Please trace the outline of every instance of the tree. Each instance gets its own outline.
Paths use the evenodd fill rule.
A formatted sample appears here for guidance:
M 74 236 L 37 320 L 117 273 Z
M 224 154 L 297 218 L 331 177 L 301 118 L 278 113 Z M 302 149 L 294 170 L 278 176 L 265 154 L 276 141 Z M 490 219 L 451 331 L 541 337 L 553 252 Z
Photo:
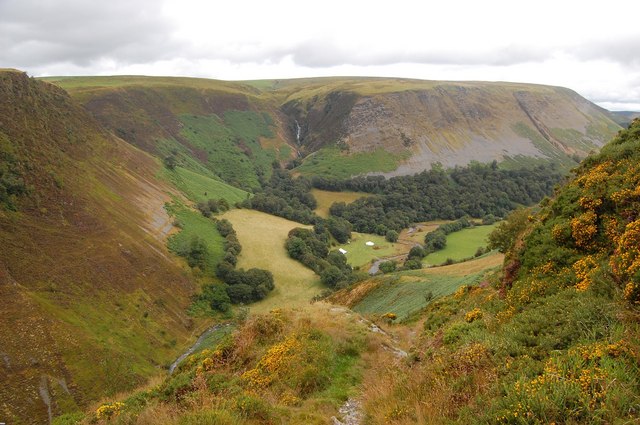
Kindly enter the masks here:
M 414 259 L 409 259 L 411 260 L 407 260 L 404 264 L 404 269 L 415 270 L 420 269 L 422 268 L 422 264 L 420 260 Z
M 394 243 L 395 242 L 397 242 L 399 235 L 397 231 L 393 230 L 388 230 L 386 233 L 385 237 L 386 241 Z
M 234 304 L 241 303 L 250 303 L 253 299 L 253 294 L 254 290 L 251 286 L 244 284 L 240 283 L 240 284 L 231 285 L 227 286 L 226 290 L 228 295 L 230 299 Z
M 344 277 L 341 271 L 338 267 L 332 265 L 325 269 L 320 275 L 321 281 L 326 285 L 332 288 L 334 288 L 338 282 L 344 278 Z
M 177 158 L 172 154 L 163 159 L 163 162 L 166 168 L 170 170 L 174 170 L 176 168 L 177 164 Z
M 488 247 L 491 249 L 497 249 L 502 253 L 506 253 L 514 244 L 518 236 L 527 228 L 528 222 L 529 210 L 522 208 L 514 211 L 507 216 L 506 220 L 499 224 L 488 237 Z
M 344 244 L 349 240 L 351 236 L 352 226 L 350 222 L 342 218 L 338 217 L 330 217 L 326 222 L 327 228 L 330 233 L 339 243 Z
M 212 309 L 224 312 L 228 311 L 230 307 L 231 300 L 227 292 L 227 285 L 223 284 L 209 284 L 204 287 L 202 297 L 207 301 L 208 301 Z
M 208 251 L 207 245 L 203 239 L 197 236 L 193 236 L 190 241 L 189 248 L 187 255 L 187 261 L 190 267 L 199 267 L 203 269 L 205 265 L 205 262 Z
M 387 261 L 380 263 L 379 267 L 380 271 L 381 271 L 386 274 L 392 272 L 396 270 L 397 265 L 395 261 L 391 260 L 392 261 Z

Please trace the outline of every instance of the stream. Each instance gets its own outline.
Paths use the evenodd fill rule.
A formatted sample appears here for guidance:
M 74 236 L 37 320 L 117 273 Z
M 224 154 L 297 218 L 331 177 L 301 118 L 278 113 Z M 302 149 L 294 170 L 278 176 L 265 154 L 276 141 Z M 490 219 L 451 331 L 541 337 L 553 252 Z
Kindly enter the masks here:
M 213 325 L 202 333 L 194 344 L 174 361 L 169 368 L 169 375 L 172 375 L 177 366 L 183 361 L 190 355 L 194 353 L 207 337 L 218 330 L 222 329 L 223 327 L 227 327 L 232 324 L 228 322 Z

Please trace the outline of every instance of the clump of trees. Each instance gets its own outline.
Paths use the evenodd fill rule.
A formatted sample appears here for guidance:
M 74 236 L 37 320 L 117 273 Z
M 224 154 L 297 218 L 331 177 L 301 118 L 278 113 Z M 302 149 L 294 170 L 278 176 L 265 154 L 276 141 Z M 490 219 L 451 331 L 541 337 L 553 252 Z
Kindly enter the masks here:
M 313 211 L 317 207 L 316 200 L 310 192 L 312 186 L 309 180 L 303 177 L 293 178 L 287 170 L 277 168 L 273 170 L 270 180 L 263 185 L 262 192 L 256 193 L 253 197 L 242 202 L 240 205 L 245 208 L 250 208 L 282 217 L 305 224 L 315 224 L 319 218 Z
M 209 199 L 206 201 L 202 201 L 197 204 L 196 207 L 205 217 L 209 217 L 213 214 L 220 213 L 228 211 L 230 207 L 226 199 L 221 198 L 219 199 Z
M 7 138 L 0 133 L 0 208 L 3 207 L 9 210 L 17 210 L 16 200 L 27 192 L 27 188 L 19 170 L 19 162 L 13 147 Z
M 386 179 L 381 176 L 358 177 L 348 180 L 339 180 L 323 177 L 314 177 L 311 181 L 312 186 L 321 189 L 337 191 L 350 190 L 370 193 L 377 196 L 363 197 L 350 204 L 334 203 L 330 210 L 331 215 L 344 218 L 352 224 L 354 231 L 384 235 L 390 230 L 398 232 L 412 223 L 437 219 L 454 220 L 465 216 L 486 217 L 487 221 L 504 216 L 518 205 L 531 205 L 552 193 L 554 186 L 562 180 L 563 174 L 555 164 L 543 164 L 535 167 L 512 170 L 499 169 L 496 164 L 486 164 L 473 163 L 468 166 L 445 170 L 440 166 L 434 166 L 431 170 L 410 176 L 402 176 Z
M 330 237 L 329 226 L 323 221 L 313 226 L 313 229 L 295 228 L 290 231 L 285 246 L 290 257 L 299 261 L 319 275 L 323 283 L 332 289 L 339 289 L 347 286 L 364 277 L 359 273 L 354 271 L 348 263 L 346 257 L 337 250 L 329 251 Z

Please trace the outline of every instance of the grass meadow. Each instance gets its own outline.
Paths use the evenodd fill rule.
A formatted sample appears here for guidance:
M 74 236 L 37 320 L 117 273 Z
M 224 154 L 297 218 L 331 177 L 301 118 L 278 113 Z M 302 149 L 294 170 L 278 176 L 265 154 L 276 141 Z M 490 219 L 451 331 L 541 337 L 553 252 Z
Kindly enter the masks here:
M 351 203 L 360 198 L 366 196 L 371 196 L 370 194 L 359 192 L 336 192 L 317 189 L 312 189 L 311 192 L 317 202 L 317 207 L 314 212 L 321 217 L 325 218 L 329 218 L 329 210 L 332 204 L 336 202 L 344 202 L 347 204 Z
M 349 264 L 354 267 L 368 266 L 372 261 L 383 258 L 401 254 L 408 251 L 407 247 L 401 244 L 387 242 L 383 236 L 354 232 L 352 232 L 352 237 L 349 243 L 337 246 L 337 248 L 341 248 L 347 251 L 346 257 Z M 366 243 L 368 241 L 374 242 L 375 246 L 367 246 Z
M 447 246 L 442 250 L 437 251 L 424 258 L 423 263 L 429 265 L 436 265 L 441 264 L 448 259 L 459 260 L 473 256 L 479 247 L 485 247 L 487 244 L 487 237 L 493 230 L 498 223 L 492 225 L 478 226 L 461 230 L 447 235 Z
M 320 282 L 319 278 L 312 271 L 288 256 L 284 246 L 289 231 L 296 227 L 306 227 L 301 224 L 254 210 L 242 209 L 233 209 L 222 216 L 232 223 L 242 247 L 242 251 L 238 258 L 238 266 L 246 269 L 255 267 L 271 271 L 274 276 L 276 287 L 264 300 L 251 305 L 251 310 L 257 312 L 267 312 L 274 308 L 303 306 L 308 304 L 311 298 L 319 293 L 325 288 Z

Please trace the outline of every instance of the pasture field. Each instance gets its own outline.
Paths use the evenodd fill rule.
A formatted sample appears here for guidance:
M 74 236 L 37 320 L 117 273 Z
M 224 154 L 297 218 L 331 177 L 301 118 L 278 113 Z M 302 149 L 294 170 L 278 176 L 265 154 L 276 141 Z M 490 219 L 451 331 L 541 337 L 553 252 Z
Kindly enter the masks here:
M 216 199 L 223 198 L 231 205 L 242 201 L 248 197 L 249 193 L 238 188 L 229 185 L 223 182 L 181 167 L 177 167 L 172 171 L 163 168 L 162 177 L 171 182 L 193 202 L 205 201 L 214 198 Z
M 299 307 L 307 305 L 312 297 L 320 293 L 325 287 L 321 284 L 318 276 L 314 272 L 288 256 L 284 246 L 289 231 L 296 227 L 308 227 L 295 222 L 254 210 L 242 209 L 234 209 L 221 216 L 232 223 L 242 247 L 242 251 L 238 257 L 237 267 L 246 269 L 253 268 L 261 268 L 273 272 L 276 287 L 265 299 L 250 306 L 251 311 L 267 313 L 270 309 L 285 307 Z
M 402 321 L 423 308 L 432 300 L 452 293 L 462 285 L 473 285 L 482 280 L 487 271 L 502 265 L 503 255 L 498 253 L 492 253 L 464 263 L 447 266 L 400 272 L 392 275 L 376 277 L 353 288 L 344 292 L 336 294 L 336 300 L 351 307 L 356 312 L 367 315 L 380 315 L 390 312 L 397 315 L 397 321 Z
M 436 265 L 441 264 L 449 258 L 453 260 L 459 260 L 473 256 L 479 247 L 485 247 L 487 244 L 487 237 L 497 225 L 497 223 L 491 225 L 477 226 L 471 228 L 467 228 L 447 235 L 447 246 L 442 250 L 437 251 L 429 255 L 423 260 L 423 264 L 430 265 Z
M 359 198 L 373 195 L 361 192 L 336 192 L 317 189 L 312 189 L 311 192 L 317 202 L 317 207 L 314 212 L 322 218 L 329 218 L 329 210 L 332 204 L 336 202 L 344 202 L 348 204 L 353 202 Z
M 409 251 L 410 247 L 397 243 L 390 243 L 382 236 L 371 234 L 352 232 L 352 236 L 350 243 L 339 245 L 335 248 L 341 248 L 347 251 L 346 257 L 349 264 L 354 267 L 360 267 L 364 266 L 368 267 L 372 261 L 383 258 L 402 254 Z M 368 241 L 374 242 L 375 246 L 368 246 L 364 243 Z

